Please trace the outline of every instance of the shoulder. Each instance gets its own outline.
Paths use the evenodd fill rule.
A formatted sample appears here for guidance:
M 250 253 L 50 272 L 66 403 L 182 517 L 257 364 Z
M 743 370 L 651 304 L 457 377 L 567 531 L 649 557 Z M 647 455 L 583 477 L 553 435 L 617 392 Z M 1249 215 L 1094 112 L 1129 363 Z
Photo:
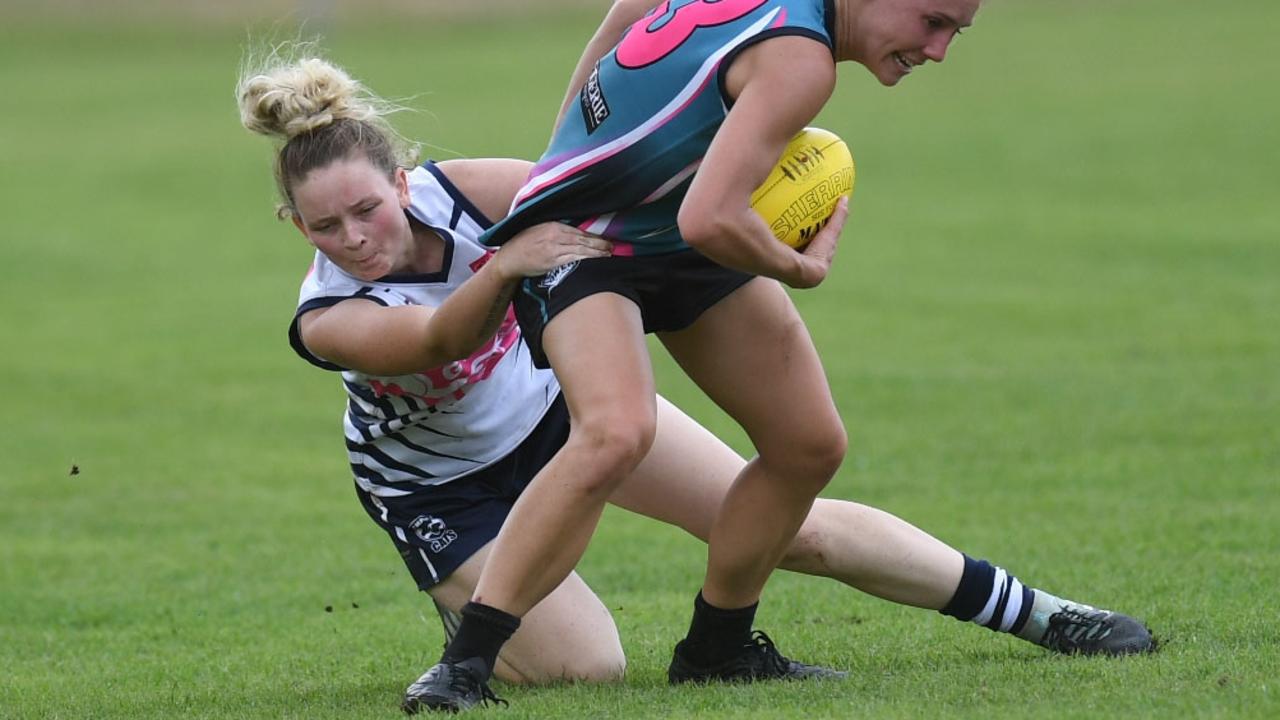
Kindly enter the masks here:
M 833 93 L 837 77 L 836 66 L 828 46 L 813 38 L 801 35 L 779 35 L 747 47 L 733 61 L 725 77 L 725 89 L 729 96 L 736 99 L 748 84 L 755 84 L 769 88 L 769 92 L 780 99 L 784 96 L 811 96 L 821 104 Z
M 486 216 L 495 221 L 506 216 L 517 191 L 526 179 L 533 164 L 523 160 L 504 158 L 484 158 L 450 160 L 437 163 L 436 167 Z

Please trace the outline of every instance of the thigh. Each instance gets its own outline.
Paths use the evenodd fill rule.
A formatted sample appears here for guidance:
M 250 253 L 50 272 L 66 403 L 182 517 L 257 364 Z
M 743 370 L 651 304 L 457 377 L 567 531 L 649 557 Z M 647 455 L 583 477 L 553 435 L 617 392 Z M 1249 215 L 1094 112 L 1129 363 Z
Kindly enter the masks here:
M 655 395 L 651 365 L 645 340 L 640 309 L 632 300 L 613 292 L 593 294 L 576 302 L 552 318 L 544 330 L 543 345 L 559 380 L 573 423 L 572 432 L 604 432 L 643 421 L 650 426 L 653 422 Z
M 730 486 L 747 461 L 712 433 L 659 395 L 656 437 L 649 452 L 637 468 L 617 489 L 610 498 L 611 503 L 628 510 L 681 528 L 703 541 L 708 539 L 712 522 Z
M 686 373 L 709 397 L 742 425 L 763 457 L 779 451 L 789 455 L 806 446 L 843 443 L 843 428 L 819 357 L 804 323 L 784 289 L 775 281 L 758 277 L 714 305 L 687 329 L 658 336 Z
M 621 679 L 625 668 L 625 660 L 615 623 L 608 610 L 587 584 L 574 572 L 523 617 L 520 627 L 501 651 L 495 672 L 501 680 L 516 683 L 543 683 L 560 680 L 609 681 Z M 428 591 L 437 604 L 455 613 L 470 600 L 481 572 L 492 548 L 492 543 L 478 551 L 448 578 Z

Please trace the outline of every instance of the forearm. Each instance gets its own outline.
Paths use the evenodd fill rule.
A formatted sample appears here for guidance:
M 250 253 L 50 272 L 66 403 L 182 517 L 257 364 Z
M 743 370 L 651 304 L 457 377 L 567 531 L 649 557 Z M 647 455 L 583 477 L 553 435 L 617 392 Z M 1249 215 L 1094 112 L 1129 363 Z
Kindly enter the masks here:
M 506 316 L 519 279 L 507 277 L 500 272 L 496 262 L 491 260 L 447 298 L 427 319 L 421 335 L 424 340 L 424 352 L 438 365 L 468 357 L 496 334 Z
M 716 217 L 685 219 L 683 211 L 680 226 L 689 245 L 717 263 L 733 269 L 779 280 L 789 285 L 803 285 L 807 277 L 804 256 L 777 240 L 762 219 L 748 207 L 739 210 L 723 212 Z

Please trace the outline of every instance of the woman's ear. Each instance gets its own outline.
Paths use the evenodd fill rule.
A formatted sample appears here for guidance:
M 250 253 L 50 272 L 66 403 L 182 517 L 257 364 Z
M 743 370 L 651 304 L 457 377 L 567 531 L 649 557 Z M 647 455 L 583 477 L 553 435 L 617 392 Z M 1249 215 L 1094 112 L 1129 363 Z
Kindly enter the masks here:
M 290 217 L 295 227 L 306 237 L 308 242 L 314 245 L 311 241 L 301 217 L 296 213 L 291 213 Z
M 398 200 L 401 208 L 406 210 L 410 205 L 411 201 L 407 177 L 407 171 L 402 167 L 397 167 L 395 171 L 394 183 Z

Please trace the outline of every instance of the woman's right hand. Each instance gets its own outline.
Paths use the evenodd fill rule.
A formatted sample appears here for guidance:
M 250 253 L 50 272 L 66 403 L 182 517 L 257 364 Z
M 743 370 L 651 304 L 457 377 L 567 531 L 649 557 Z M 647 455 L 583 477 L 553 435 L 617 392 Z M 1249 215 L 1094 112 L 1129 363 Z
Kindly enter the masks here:
M 805 258 L 802 268 L 802 277 L 785 283 L 794 288 L 814 288 L 826 279 L 834 260 L 839 239 L 849 212 L 849 198 L 843 197 L 838 202 L 834 211 L 823 227 L 814 237 L 811 242 L 799 251 Z
M 510 281 L 544 274 L 562 265 L 579 260 L 610 256 L 613 246 L 611 242 L 599 236 L 586 233 L 570 225 L 557 222 L 547 222 L 530 227 L 515 235 L 502 246 L 493 259 L 501 276 Z

